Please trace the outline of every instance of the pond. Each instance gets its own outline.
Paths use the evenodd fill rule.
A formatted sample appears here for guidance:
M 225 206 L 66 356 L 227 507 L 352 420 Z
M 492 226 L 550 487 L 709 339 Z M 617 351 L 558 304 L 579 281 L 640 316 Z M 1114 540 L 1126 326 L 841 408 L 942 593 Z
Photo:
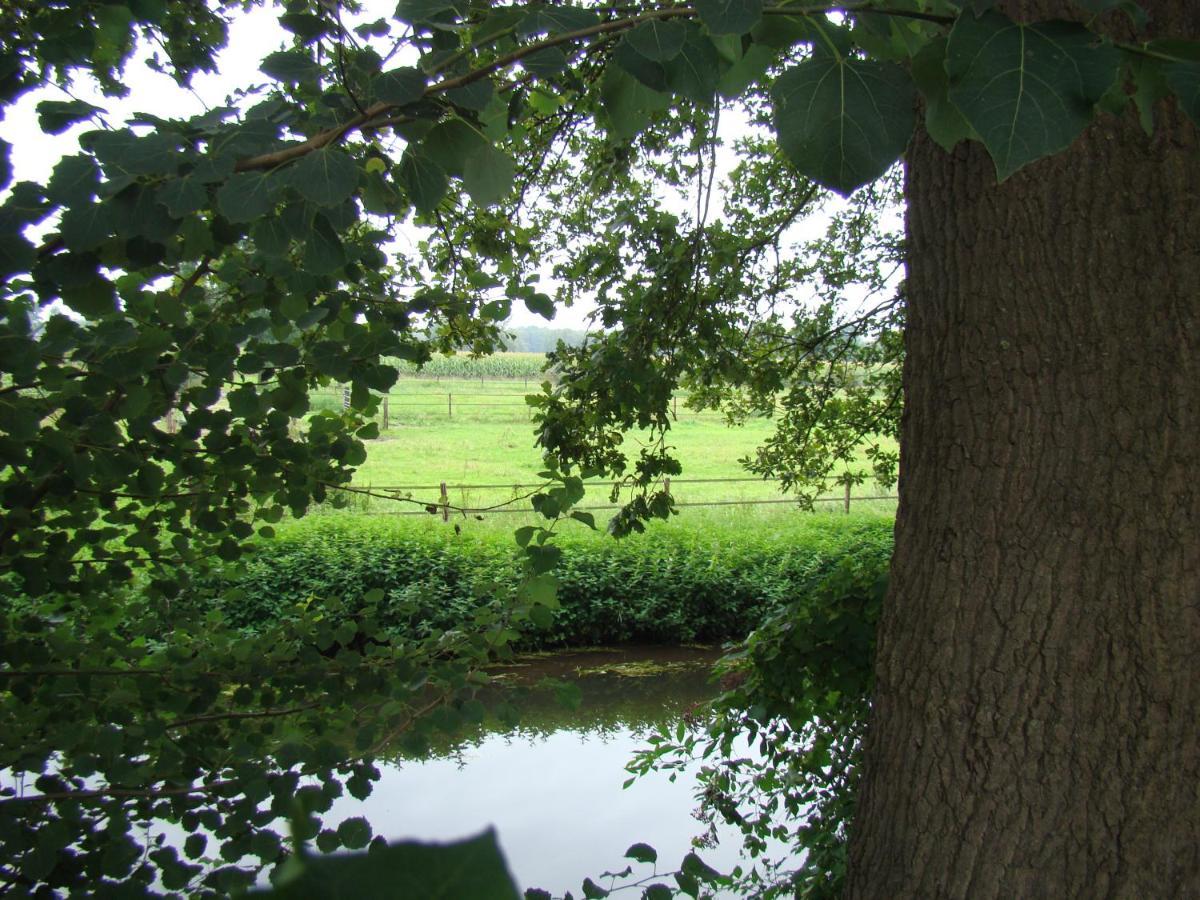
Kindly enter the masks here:
M 676 867 L 704 826 L 694 818 L 695 769 L 677 773 L 674 782 L 666 772 L 651 773 L 622 789 L 629 775 L 624 768 L 656 725 L 675 722 L 716 693 L 709 676 L 718 651 L 682 648 L 622 648 L 558 654 L 524 662 L 502 673 L 505 680 L 529 685 L 546 676 L 570 680 L 583 690 L 579 709 L 570 712 L 545 692 L 532 692 L 521 701 L 521 725 L 512 729 L 482 730 L 467 741 L 424 760 L 404 760 L 381 766 L 382 776 L 366 801 L 343 797 L 331 811 L 331 820 L 362 815 L 387 839 L 450 840 L 494 826 L 518 886 L 543 888 L 558 896 L 571 889 L 578 896 L 582 878 L 625 868 L 624 850 L 637 841 L 655 846 L 667 872 Z M 739 862 L 740 835 L 729 828 L 716 848 L 699 850 L 706 862 L 724 872 Z M 634 868 L 649 875 L 649 866 Z
M 519 724 L 505 726 L 489 719 L 466 737 L 417 758 L 396 753 L 374 760 L 380 776 L 364 800 L 343 794 L 323 818 L 328 828 L 353 817 L 366 817 L 374 833 L 389 841 L 452 842 L 494 827 L 511 872 L 520 888 L 543 888 L 559 898 L 569 891 L 579 896 L 583 879 L 634 865 L 634 879 L 652 875 L 652 866 L 625 859 L 625 851 L 636 842 L 656 848 L 662 871 L 673 872 L 708 827 L 695 818 L 698 765 L 640 776 L 626 789 L 626 766 L 659 726 L 675 727 L 703 708 L 717 691 L 710 674 L 720 651 L 705 648 L 629 647 L 537 655 L 494 670 L 489 706 L 512 704 Z M 697 851 L 707 864 L 726 874 L 740 863 L 741 836 L 734 827 L 717 831 L 718 844 Z M 144 840 L 181 848 L 189 835 L 177 821 L 144 821 Z M 572 709 L 559 696 L 566 685 L 575 687 L 581 701 Z M 38 792 L 20 778 L 12 782 L 17 794 Z M 542 687 L 547 678 L 559 683 L 559 691 Z M 751 749 L 742 746 L 737 756 L 755 758 Z M 0 786 L 11 780 L 11 773 L 0 772 Z M 266 885 L 267 871 L 258 872 L 258 884 Z

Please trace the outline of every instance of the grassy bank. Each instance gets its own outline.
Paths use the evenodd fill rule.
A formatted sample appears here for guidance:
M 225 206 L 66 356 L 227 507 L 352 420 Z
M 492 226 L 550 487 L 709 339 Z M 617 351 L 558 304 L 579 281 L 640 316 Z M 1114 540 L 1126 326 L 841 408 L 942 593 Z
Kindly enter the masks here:
M 717 642 L 742 638 L 768 610 L 801 596 L 846 558 L 883 572 L 890 554 L 892 525 L 888 516 L 865 513 L 838 517 L 797 517 L 773 530 L 701 533 L 688 527 L 664 525 L 622 542 L 581 530 L 562 537 L 563 556 L 556 570 L 561 606 L 548 628 L 526 636 L 524 647 L 537 648 L 635 642 L 656 643 Z M 344 599 L 351 609 L 372 589 L 383 591 L 382 622 L 394 631 L 429 635 L 460 625 L 495 584 L 512 584 L 519 578 L 511 534 L 490 528 L 461 533 L 433 532 L 419 524 L 392 519 L 327 519 L 292 526 L 259 547 L 240 574 L 227 576 L 219 586 L 226 596 L 225 608 L 237 624 L 249 628 L 285 615 L 290 608 L 328 598 Z

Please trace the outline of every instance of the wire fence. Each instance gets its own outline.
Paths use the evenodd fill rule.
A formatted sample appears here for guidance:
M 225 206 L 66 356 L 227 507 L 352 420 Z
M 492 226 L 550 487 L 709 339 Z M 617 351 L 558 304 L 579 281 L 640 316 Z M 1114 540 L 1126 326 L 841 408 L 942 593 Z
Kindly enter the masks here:
M 379 427 L 384 430 L 398 424 L 403 424 L 405 409 L 419 410 L 418 415 L 427 415 L 433 411 L 444 411 L 446 419 L 454 419 L 477 409 L 506 409 L 521 413 L 515 419 L 526 420 L 532 415 L 532 408 L 525 401 L 528 393 L 473 392 L 467 391 L 439 391 L 410 395 L 389 393 L 381 395 L 378 415 Z M 311 397 L 324 399 L 332 405 L 350 406 L 350 395 L 348 390 L 321 390 L 312 392 Z M 671 415 L 678 420 L 680 401 L 685 404 L 685 411 L 694 417 L 709 414 L 721 416 L 725 414 L 717 410 L 688 410 L 686 406 L 687 395 L 678 395 L 671 399 Z
M 427 484 L 370 486 L 349 486 L 341 490 L 364 500 L 357 511 L 368 514 L 411 516 L 437 515 L 447 522 L 452 515 L 477 517 L 508 514 L 530 514 L 534 512 L 528 501 L 532 494 L 553 483 L 547 482 L 528 482 L 477 484 L 456 484 L 441 482 L 435 485 Z M 741 507 L 788 504 L 799 508 L 799 498 L 774 497 L 757 499 L 730 499 L 675 501 L 675 508 L 700 507 Z M 811 498 L 812 504 L 840 504 L 845 513 L 850 514 L 853 502 L 898 501 L 897 494 L 854 494 L 852 484 L 846 484 L 840 495 Z M 675 479 L 665 478 L 655 486 L 672 495 L 672 486 L 703 484 L 768 483 L 779 481 L 774 478 L 713 478 Z M 451 492 L 465 496 L 471 491 L 510 490 L 515 496 L 493 504 L 472 506 L 451 504 Z M 623 508 L 619 503 L 571 507 L 575 511 L 614 511 Z M 415 506 L 420 508 L 395 508 L 389 502 L 389 508 L 377 509 L 369 501 L 373 499 L 393 502 L 398 506 Z M 619 488 L 619 484 L 598 480 L 590 483 L 591 487 Z M 414 492 L 437 492 L 436 498 L 422 499 L 413 496 Z

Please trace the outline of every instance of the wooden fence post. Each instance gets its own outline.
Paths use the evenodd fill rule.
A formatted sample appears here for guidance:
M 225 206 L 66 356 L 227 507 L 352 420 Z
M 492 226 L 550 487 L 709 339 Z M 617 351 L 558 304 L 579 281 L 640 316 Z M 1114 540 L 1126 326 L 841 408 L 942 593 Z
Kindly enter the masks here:
M 671 480 L 669 476 L 663 478 L 663 489 L 665 494 L 670 495 L 671 493 Z
M 845 514 L 850 514 L 851 508 L 851 492 L 852 488 L 851 484 L 848 480 L 845 486 L 845 493 L 844 506 Z
M 453 413 L 453 409 L 452 394 L 448 393 L 448 417 L 452 419 Z
M 443 521 L 448 521 L 449 517 L 449 507 L 447 483 L 443 481 L 440 485 L 442 512 Z
M 678 419 L 677 410 L 677 399 L 674 395 L 672 398 L 672 411 L 673 419 L 676 420 Z
M 389 427 L 389 394 L 384 394 L 382 398 L 382 429 L 386 431 Z
M 351 388 L 348 386 L 343 386 L 343 408 L 347 410 L 351 408 Z

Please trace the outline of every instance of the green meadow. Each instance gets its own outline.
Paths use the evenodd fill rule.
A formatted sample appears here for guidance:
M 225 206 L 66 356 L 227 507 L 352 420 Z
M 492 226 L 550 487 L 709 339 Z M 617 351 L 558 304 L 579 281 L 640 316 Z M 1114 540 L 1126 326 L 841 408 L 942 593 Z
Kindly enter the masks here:
M 441 484 L 446 483 L 448 505 L 478 510 L 506 503 L 534 489 L 543 466 L 526 394 L 536 392 L 543 376 L 535 372 L 499 380 L 488 372 L 478 377 L 401 377 L 387 397 L 387 424 L 377 440 L 368 442 L 368 458 L 355 475 L 354 486 L 404 499 L 390 500 L 375 496 L 353 495 L 344 510 L 325 505 L 314 510 L 317 515 L 362 516 L 398 515 L 429 522 L 430 527 L 511 528 L 530 520 L 527 501 L 518 501 L 500 511 L 449 514 L 449 520 L 423 512 L 424 506 L 442 506 Z M 674 404 L 675 416 L 668 438 L 684 469 L 669 485 L 680 512 L 674 527 L 699 528 L 780 524 L 796 516 L 844 514 L 844 490 L 824 495 L 812 512 L 802 510 L 772 481 L 766 481 L 747 471 L 739 461 L 751 455 L 775 429 L 768 417 L 731 427 L 720 413 L 691 411 L 681 395 Z M 611 482 L 591 482 L 581 507 L 593 507 L 598 524 L 612 515 Z M 852 511 L 886 515 L 895 510 L 895 500 L 852 499 Z M 854 499 L 896 494 L 894 487 L 884 489 L 869 479 L 851 491 Z M 342 403 L 340 390 L 329 390 L 312 395 L 313 409 L 334 408 Z M 633 432 L 624 439 L 628 457 L 635 456 L 648 436 Z M 864 474 L 870 470 L 863 458 L 853 467 Z

